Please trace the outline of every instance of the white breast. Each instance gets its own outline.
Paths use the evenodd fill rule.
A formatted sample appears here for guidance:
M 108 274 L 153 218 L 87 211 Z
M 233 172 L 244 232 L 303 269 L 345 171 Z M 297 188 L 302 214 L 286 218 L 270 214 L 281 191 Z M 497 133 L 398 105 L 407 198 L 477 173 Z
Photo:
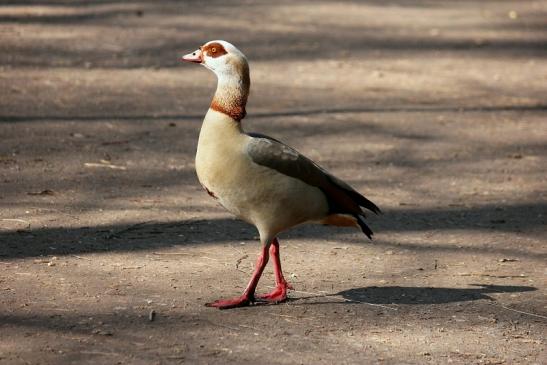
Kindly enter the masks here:
M 273 234 L 309 220 L 319 220 L 325 217 L 328 211 L 328 204 L 324 195 L 318 188 L 308 185 L 297 179 L 282 174 L 272 169 L 258 165 L 251 160 L 245 151 L 250 137 L 243 133 L 239 124 L 223 114 L 210 109 L 205 118 L 200 134 L 196 158 L 196 170 L 200 181 L 219 201 L 225 208 L 238 217 L 257 226 L 260 231 L 266 230 Z

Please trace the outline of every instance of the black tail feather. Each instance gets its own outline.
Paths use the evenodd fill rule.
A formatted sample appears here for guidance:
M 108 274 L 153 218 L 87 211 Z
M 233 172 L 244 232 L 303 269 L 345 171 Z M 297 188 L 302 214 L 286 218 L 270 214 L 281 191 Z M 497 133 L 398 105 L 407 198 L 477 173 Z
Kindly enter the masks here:
M 371 240 L 372 240 L 373 233 L 371 229 L 369 228 L 364 220 L 363 216 L 359 215 L 354 216 L 357 220 L 357 222 L 364 234 Z
M 360 194 L 354 191 L 349 192 L 349 193 L 352 199 L 360 206 L 365 208 L 369 210 L 378 215 L 382 213 L 379 207 L 377 206 L 371 201 Z
M 366 198 L 343 181 L 327 173 L 326 172 L 326 176 L 332 185 L 342 190 L 357 204 L 361 207 L 365 208 L 373 212 L 378 215 L 382 213 L 378 206 L 376 206 L 373 202 Z M 327 197 L 329 197 L 328 191 L 326 193 Z M 324 189 L 321 190 L 325 191 Z

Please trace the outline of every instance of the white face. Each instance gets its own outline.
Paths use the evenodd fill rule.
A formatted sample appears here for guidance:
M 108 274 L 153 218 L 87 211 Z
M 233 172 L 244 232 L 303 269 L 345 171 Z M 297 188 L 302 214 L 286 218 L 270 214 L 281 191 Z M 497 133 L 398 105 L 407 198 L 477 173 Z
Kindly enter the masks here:
M 236 71 L 237 65 L 247 61 L 246 60 L 245 56 L 234 46 L 228 42 L 220 40 L 216 40 L 208 42 L 195 51 L 182 57 L 183 61 L 199 63 L 213 71 L 218 75 L 232 73 Z

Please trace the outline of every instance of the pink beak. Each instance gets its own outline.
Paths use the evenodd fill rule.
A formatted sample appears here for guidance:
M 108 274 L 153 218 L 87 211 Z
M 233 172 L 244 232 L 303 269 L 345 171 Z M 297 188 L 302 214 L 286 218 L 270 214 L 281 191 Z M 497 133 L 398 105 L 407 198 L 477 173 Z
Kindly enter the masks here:
M 202 63 L 203 59 L 202 58 L 202 53 L 199 49 L 195 51 L 186 55 L 182 56 L 181 60 L 187 62 L 198 63 Z

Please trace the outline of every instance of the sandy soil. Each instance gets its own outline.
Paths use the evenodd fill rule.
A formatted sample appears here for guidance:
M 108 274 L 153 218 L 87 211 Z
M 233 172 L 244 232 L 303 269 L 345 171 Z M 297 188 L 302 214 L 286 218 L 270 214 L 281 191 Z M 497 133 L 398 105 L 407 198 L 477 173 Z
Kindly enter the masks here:
M 545 337 L 547 326 L 547 183 L 547 1 L 389 1 L 239 2 L 103 1 L 89 3 L 74 1 L 3 1 L 0 13 L 0 364 L 163 364 L 190 363 L 343 364 L 366 363 L 547 364 Z M 362 191 L 386 212 L 369 220 L 376 239 L 370 243 L 359 231 L 306 225 L 281 236 L 284 269 L 296 289 L 285 304 L 220 311 L 204 307 L 205 302 L 239 293 L 249 278 L 259 248 L 254 228 L 232 218 L 202 191 L 195 177 L 193 159 L 201 121 L 215 86 L 214 76 L 200 66 L 179 64 L 177 57 L 213 38 L 234 42 L 250 58 L 253 84 L 245 127 L 286 141 Z M 269 269 L 260 284 L 260 291 L 270 290 L 274 279 Z

